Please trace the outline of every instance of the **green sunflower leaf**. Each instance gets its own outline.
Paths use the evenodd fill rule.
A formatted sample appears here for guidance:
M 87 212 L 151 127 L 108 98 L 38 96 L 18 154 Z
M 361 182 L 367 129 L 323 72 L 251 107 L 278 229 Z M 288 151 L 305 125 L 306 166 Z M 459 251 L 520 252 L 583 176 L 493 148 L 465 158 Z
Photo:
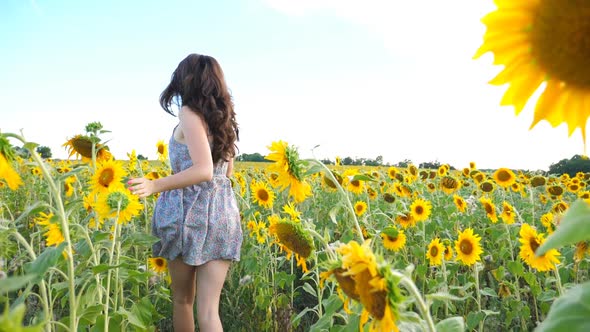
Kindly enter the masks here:
M 451 317 L 443 320 L 437 323 L 435 327 L 437 332 L 454 332 L 465 331 L 465 322 L 463 318 L 458 316 L 456 317 Z
M 590 301 L 590 281 L 586 283 L 574 286 L 560 297 L 556 299 L 550 309 L 547 317 L 537 328 L 535 332 L 555 332 L 567 330 L 569 332 L 575 332 L 590 331 Z
M 578 242 L 590 239 L 590 205 L 580 199 L 572 204 L 565 214 L 559 225 L 556 229 L 536 251 L 537 256 L 545 254 L 548 250 L 562 247 L 566 245 L 574 244 Z

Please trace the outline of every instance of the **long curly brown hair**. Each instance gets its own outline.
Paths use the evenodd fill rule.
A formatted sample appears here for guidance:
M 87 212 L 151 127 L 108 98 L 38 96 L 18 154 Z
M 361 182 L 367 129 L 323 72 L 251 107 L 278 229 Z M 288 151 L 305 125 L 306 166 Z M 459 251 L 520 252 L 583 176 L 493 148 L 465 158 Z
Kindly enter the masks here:
M 195 54 L 191 54 L 181 61 L 173 73 L 169 84 L 160 95 L 160 105 L 169 114 L 176 116 L 171 109 L 172 104 L 179 105 L 176 98 L 180 98 L 181 106 L 187 106 L 193 111 L 203 116 L 209 130 L 209 134 L 213 136 L 212 157 L 214 164 L 221 160 L 228 161 L 236 155 L 237 148 L 236 143 L 239 139 L 239 130 L 235 115 L 232 97 L 227 87 L 221 67 L 217 61 L 211 56 Z

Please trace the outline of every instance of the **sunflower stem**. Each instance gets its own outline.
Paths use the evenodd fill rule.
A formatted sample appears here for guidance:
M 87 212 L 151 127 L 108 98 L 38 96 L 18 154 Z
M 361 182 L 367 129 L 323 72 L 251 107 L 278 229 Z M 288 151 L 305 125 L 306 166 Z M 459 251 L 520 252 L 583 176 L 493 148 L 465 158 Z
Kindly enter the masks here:
M 429 310 L 429 306 L 423 298 L 419 290 L 413 281 L 408 277 L 402 273 L 390 268 L 391 274 L 400 279 L 400 283 L 404 285 L 404 286 L 411 294 L 415 298 L 417 306 L 425 321 L 427 326 L 427 331 L 432 332 L 436 332 L 435 325 L 433 319 Z
M 77 331 L 77 325 L 78 321 L 77 316 L 77 312 L 75 286 L 75 270 L 73 258 L 73 251 L 67 218 L 63 202 L 58 188 L 55 182 L 42 159 L 35 149 L 31 148 L 29 149 L 31 156 L 39 166 L 53 196 L 55 200 L 59 217 L 61 224 L 61 228 L 66 244 L 66 252 L 68 272 L 69 300 L 70 317 L 69 322 L 70 331 Z M 28 143 L 25 139 L 23 135 L 13 135 L 23 143 Z
M 481 303 L 480 285 L 479 282 L 479 272 L 478 265 L 476 262 L 473 266 L 473 270 L 475 282 L 476 290 L 476 298 L 477 302 L 478 312 L 482 312 Z M 484 326 L 484 322 L 485 316 L 484 319 L 480 320 L 479 323 L 479 327 L 478 332 L 483 332 Z
M 48 320 L 52 315 L 52 310 L 50 309 L 48 297 L 47 292 L 46 283 L 44 279 L 42 279 L 39 285 L 42 301 L 43 310 L 46 316 L 45 319 Z M 17 230 L 13 230 L 8 234 L 14 236 L 21 245 L 23 245 L 33 261 L 37 258 L 36 254 L 31 246 L 21 234 Z M 46 324 L 45 328 L 44 326 L 45 331 L 50 331 L 49 324 Z
M 556 279 L 556 283 L 559 296 L 561 296 L 564 292 L 561 280 L 559 273 L 558 267 L 555 264 L 554 269 L 554 271 Z
M 352 217 L 354 222 L 355 228 L 361 240 L 361 243 L 364 242 L 364 238 L 363 233 L 361 228 L 353 206 L 348 195 L 344 190 L 340 184 L 336 179 L 329 168 L 325 164 L 320 161 L 316 159 L 309 159 L 308 161 L 314 162 L 317 165 L 323 168 L 324 172 L 327 174 L 330 179 L 336 186 L 339 192 L 343 197 L 348 208 L 349 212 Z
M 515 260 L 514 255 L 514 250 L 512 242 L 511 237 L 510 231 L 507 224 L 503 222 L 503 225 L 507 235 L 507 238 L 506 236 L 508 243 L 512 262 L 513 261 Z M 518 275 L 515 275 L 515 279 L 516 283 L 514 287 L 516 297 L 520 304 L 521 300 L 519 283 L 519 279 Z M 522 331 L 526 330 L 526 322 L 524 318 L 525 317 L 520 316 L 520 320 Z

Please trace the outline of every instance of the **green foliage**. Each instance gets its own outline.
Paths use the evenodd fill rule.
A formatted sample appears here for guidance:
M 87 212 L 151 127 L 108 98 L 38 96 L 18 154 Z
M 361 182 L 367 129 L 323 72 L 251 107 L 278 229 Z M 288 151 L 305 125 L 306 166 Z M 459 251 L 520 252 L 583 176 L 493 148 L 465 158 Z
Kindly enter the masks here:
M 36 148 L 36 152 L 40 154 L 42 158 L 46 159 L 52 157 L 52 153 L 50 148 L 46 146 L 39 146 Z
M 579 172 L 590 172 L 590 160 L 580 155 L 575 155 L 569 159 L 563 159 L 556 163 L 550 165 L 548 173 L 558 175 L 564 174 L 568 174 L 573 177 Z
M 267 161 L 264 156 L 259 153 L 247 154 L 246 152 L 245 154 L 241 154 L 236 157 L 236 161 L 251 162 L 267 162 Z
M 586 283 L 574 286 L 554 302 L 547 317 L 535 331 L 538 332 L 558 332 L 567 330 L 569 332 L 577 332 L 590 331 L 590 281 Z
M 9 310 L 8 306 L 6 306 L 5 311 L 0 317 L 0 332 L 39 332 L 43 331 L 43 327 L 42 323 L 32 326 L 23 327 L 23 321 L 25 316 L 26 306 L 22 303 Z

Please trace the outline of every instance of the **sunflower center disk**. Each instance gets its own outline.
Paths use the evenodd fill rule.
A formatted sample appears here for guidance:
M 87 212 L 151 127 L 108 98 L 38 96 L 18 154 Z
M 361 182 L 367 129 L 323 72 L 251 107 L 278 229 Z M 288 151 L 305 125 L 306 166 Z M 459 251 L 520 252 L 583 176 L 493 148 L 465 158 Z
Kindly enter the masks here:
M 531 33 L 532 39 L 532 52 L 539 61 L 541 66 L 546 69 L 549 75 L 575 87 L 580 88 L 590 89 L 590 2 L 586 0 L 541 0 L 535 16 Z
M 114 171 L 111 169 L 105 169 L 100 174 L 98 182 L 104 187 L 108 187 L 113 180 L 114 178 Z
M 530 238 L 529 242 L 531 250 L 532 250 L 534 254 L 540 245 L 535 238 Z
M 433 246 L 430 251 L 431 258 L 432 257 L 436 257 L 438 254 L 438 248 L 435 246 Z
M 262 189 L 263 190 L 259 190 L 257 194 L 261 201 L 268 201 L 269 197 L 269 193 L 266 190 Z
M 471 242 L 467 240 L 462 240 L 460 244 L 460 249 L 462 253 L 466 255 L 470 255 L 471 254 L 473 250 L 473 246 Z

